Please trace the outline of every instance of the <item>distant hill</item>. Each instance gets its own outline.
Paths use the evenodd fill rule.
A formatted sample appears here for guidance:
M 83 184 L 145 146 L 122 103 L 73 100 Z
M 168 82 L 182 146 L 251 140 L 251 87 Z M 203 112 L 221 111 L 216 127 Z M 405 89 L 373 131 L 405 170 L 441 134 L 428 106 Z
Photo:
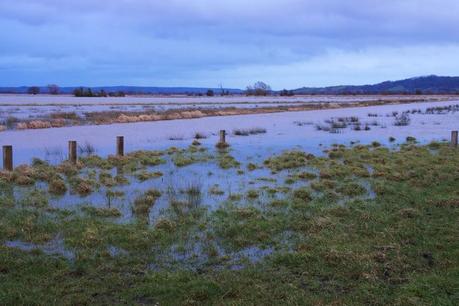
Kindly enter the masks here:
M 395 81 L 388 81 L 372 85 L 348 86 L 336 86 L 316 88 L 306 87 L 293 90 L 294 94 L 388 94 L 407 93 L 414 94 L 419 93 L 425 94 L 448 93 L 459 93 L 459 77 L 448 77 L 432 75 L 428 76 L 418 77 Z
M 116 92 L 121 91 L 127 94 L 205 94 L 209 89 L 212 90 L 217 94 L 221 93 L 222 88 L 206 88 L 184 87 L 152 87 L 130 86 L 106 86 L 90 87 L 82 86 L 88 88 L 95 92 L 102 90 L 106 92 Z M 25 86 L 19 87 L 0 87 L 0 93 L 11 93 L 24 94 L 28 92 L 29 87 Z M 72 94 L 75 89 L 81 86 L 76 86 L 74 87 L 60 87 L 58 91 L 62 94 Z M 243 93 L 243 90 L 237 89 L 227 88 L 223 88 L 223 90 L 232 94 L 238 94 Z M 40 86 L 40 93 L 48 93 L 48 88 L 45 86 Z
M 303 94 L 405 94 L 438 94 L 442 93 L 449 94 L 459 94 L 459 77 L 452 77 L 431 75 L 395 81 L 388 81 L 371 85 L 350 85 L 323 87 L 303 87 L 289 91 L 296 95 Z M 101 87 L 90 87 L 93 92 L 97 92 L 103 90 L 108 93 L 121 91 L 129 95 L 140 94 L 155 94 L 170 95 L 177 94 L 200 95 L 205 94 L 209 89 L 213 90 L 215 94 L 220 94 L 222 89 L 218 88 L 173 87 L 152 87 L 130 86 L 103 86 Z M 24 94 L 28 92 L 29 87 L 23 86 L 21 87 L 0 87 L 0 93 L 11 93 Z M 60 94 L 72 94 L 74 90 L 81 86 L 73 87 L 60 87 Z M 231 94 L 245 94 L 244 89 L 224 88 L 224 91 Z M 48 89 L 45 85 L 40 88 L 40 93 L 48 93 Z M 273 91 L 274 94 L 281 94 L 281 91 Z

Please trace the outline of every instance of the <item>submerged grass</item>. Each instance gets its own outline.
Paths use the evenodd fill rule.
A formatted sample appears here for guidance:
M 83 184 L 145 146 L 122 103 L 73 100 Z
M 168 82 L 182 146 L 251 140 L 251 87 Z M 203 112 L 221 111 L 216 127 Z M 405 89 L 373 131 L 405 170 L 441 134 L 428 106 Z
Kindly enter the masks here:
M 147 224 L 151 208 L 164 191 L 152 189 L 140 195 L 131 206 L 139 222 L 122 223 L 112 220 L 120 213 L 111 208 L 80 207 L 83 212 L 49 208 L 46 192 L 27 186 L 20 195 L 12 191 L 14 180 L 2 174 L 0 186 L 0 305 L 19 304 L 148 304 L 171 305 L 233 304 L 346 305 L 456 305 L 459 299 L 459 223 L 459 151 L 443 143 L 420 146 L 409 140 L 396 151 L 380 146 L 333 147 L 330 151 L 336 156 L 315 157 L 299 151 L 290 151 L 267 159 L 264 165 L 274 172 L 287 170 L 293 184 L 288 187 L 273 173 L 272 185 L 262 190 L 251 187 L 242 194 L 226 193 L 226 199 L 215 211 L 208 210 L 196 201 L 172 199 L 170 207 L 152 224 Z M 67 164 L 61 171 L 47 169 L 52 173 L 70 173 L 66 178 L 73 188 L 82 183 Z M 199 185 L 190 185 L 182 194 L 198 198 L 202 192 Z M 22 169 L 20 174 L 41 181 L 33 171 Z M 127 165 L 130 161 L 120 160 L 112 164 Z M 274 195 L 264 202 L 265 191 Z M 89 174 L 86 178 L 92 187 L 95 183 Z M 20 247 L 32 243 L 36 248 Z M 67 251 L 75 255 L 70 257 L 63 256 Z M 89 166 L 80 165 L 77 171 Z M 368 188 L 375 195 L 370 198 Z M 213 193 L 221 194 L 216 187 Z

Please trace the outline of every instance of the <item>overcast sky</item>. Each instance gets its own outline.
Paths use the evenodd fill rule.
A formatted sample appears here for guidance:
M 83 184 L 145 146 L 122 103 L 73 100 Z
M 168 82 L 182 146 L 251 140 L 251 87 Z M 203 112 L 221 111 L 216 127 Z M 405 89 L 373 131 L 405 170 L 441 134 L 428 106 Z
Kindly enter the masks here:
M 0 0 L 0 86 L 12 86 L 56 83 L 62 86 L 77 85 L 119 85 L 216 87 L 221 83 L 226 87 L 243 87 L 258 80 L 267 82 L 275 89 L 345 84 L 364 84 L 428 74 L 459 75 L 459 0 L 166 0 Z

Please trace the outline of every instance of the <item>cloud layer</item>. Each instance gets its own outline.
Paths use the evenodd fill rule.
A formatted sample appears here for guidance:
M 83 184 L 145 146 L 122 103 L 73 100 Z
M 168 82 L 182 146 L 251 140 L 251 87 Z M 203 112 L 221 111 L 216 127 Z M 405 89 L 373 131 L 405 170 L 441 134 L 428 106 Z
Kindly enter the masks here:
M 166 1 L 144 0 L 78 0 L 0 0 L 0 85 L 18 85 L 56 83 L 63 85 L 111 85 L 194 86 L 213 87 L 221 83 L 229 87 L 242 87 L 256 80 L 263 80 L 272 84 L 274 88 L 368 83 L 425 74 L 459 74 L 459 2 L 455 0 L 276 0 L 219 0 L 170 0 Z

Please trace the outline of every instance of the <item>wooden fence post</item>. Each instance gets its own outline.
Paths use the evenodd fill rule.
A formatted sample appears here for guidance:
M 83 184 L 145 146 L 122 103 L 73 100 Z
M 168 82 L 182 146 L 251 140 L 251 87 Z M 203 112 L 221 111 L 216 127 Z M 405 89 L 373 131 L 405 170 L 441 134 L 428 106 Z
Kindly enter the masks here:
M 116 137 L 117 145 L 117 153 L 116 151 L 117 156 L 124 156 L 124 136 L 118 136 Z
M 455 148 L 458 146 L 458 131 L 452 131 L 451 134 L 451 146 Z
M 11 145 L 7 145 L 3 146 L 3 169 L 7 171 L 12 171 L 13 169 L 13 149 Z
M 220 130 L 219 135 L 219 141 L 216 146 L 219 149 L 224 149 L 230 146 L 226 143 L 226 131 L 224 130 Z
M 77 160 L 77 142 L 75 141 L 69 141 L 68 144 L 68 158 L 71 163 L 76 164 Z
M 224 130 L 220 130 L 220 140 L 219 142 L 223 144 L 227 143 L 226 142 L 226 131 Z

